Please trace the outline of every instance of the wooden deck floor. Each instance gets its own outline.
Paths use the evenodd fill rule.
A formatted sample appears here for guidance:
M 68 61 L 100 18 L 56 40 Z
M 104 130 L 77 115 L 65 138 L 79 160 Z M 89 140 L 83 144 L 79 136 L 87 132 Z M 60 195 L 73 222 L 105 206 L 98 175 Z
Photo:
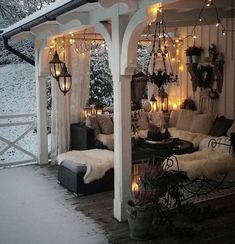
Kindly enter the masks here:
M 69 193 L 66 194 L 66 200 L 70 202 L 72 208 L 77 211 L 80 211 L 87 216 L 91 218 L 100 225 L 102 226 L 109 241 L 109 243 L 132 244 L 137 243 L 147 243 L 170 244 L 186 243 L 197 244 L 230 244 L 235 243 L 235 195 L 233 195 L 217 199 L 211 201 L 206 203 L 201 203 L 202 206 L 209 203 L 214 207 L 226 207 L 227 211 L 216 218 L 208 219 L 204 221 L 196 226 L 196 232 L 193 238 L 187 239 L 172 237 L 167 233 L 161 230 L 156 230 L 156 237 L 150 241 L 143 242 L 132 241 L 129 237 L 128 223 L 118 223 L 112 216 L 113 192 L 106 192 L 87 196 L 76 197 Z M 40 167 L 41 174 L 51 180 L 56 180 L 57 168 L 55 167 Z

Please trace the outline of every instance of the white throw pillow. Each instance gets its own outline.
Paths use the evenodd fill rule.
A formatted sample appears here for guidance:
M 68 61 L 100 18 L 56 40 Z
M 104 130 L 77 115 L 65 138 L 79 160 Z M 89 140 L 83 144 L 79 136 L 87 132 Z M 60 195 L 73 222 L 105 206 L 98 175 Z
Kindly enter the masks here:
M 235 121 L 234 121 L 231 127 L 228 129 L 227 134 L 229 136 L 231 136 L 231 133 L 235 133 Z
M 177 121 L 176 128 L 182 130 L 190 131 L 193 119 L 194 119 L 194 115 L 198 114 L 198 111 L 186 110 L 182 109 L 184 110 L 180 110 L 179 117 Z
M 198 115 L 194 115 L 193 120 L 191 122 L 191 126 L 190 131 L 193 132 L 204 134 L 208 134 L 212 126 L 215 119 L 216 118 L 212 115 L 210 114 L 196 114 Z
M 157 126 L 162 127 L 166 126 L 165 125 L 165 122 L 163 112 L 159 111 L 160 112 L 153 112 L 149 113 L 149 117 L 152 123 Z
M 175 110 L 171 111 L 171 112 L 169 120 L 169 127 L 176 127 L 177 122 L 179 117 L 180 111 L 181 110 L 173 111 Z

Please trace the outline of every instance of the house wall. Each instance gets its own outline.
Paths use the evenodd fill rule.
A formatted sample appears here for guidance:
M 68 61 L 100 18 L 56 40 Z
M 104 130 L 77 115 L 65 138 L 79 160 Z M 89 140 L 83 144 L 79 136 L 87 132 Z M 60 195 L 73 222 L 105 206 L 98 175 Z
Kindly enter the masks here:
M 196 92 L 193 92 L 190 74 L 189 74 L 185 65 L 186 63 L 186 58 L 185 51 L 187 47 L 192 45 L 195 43 L 196 46 L 201 46 L 204 50 L 203 56 L 208 57 L 208 48 L 211 43 L 215 44 L 218 51 L 222 53 L 224 58 L 224 78 L 223 89 L 218 100 L 216 100 L 215 104 L 215 108 L 218 115 L 225 115 L 226 117 L 234 119 L 235 117 L 235 32 L 227 32 L 225 36 L 221 34 L 222 29 L 221 27 L 217 28 L 214 23 L 213 25 L 208 25 L 200 26 L 196 27 L 196 33 L 197 39 L 189 38 L 185 39 L 184 43 L 182 47 L 180 47 L 181 64 L 184 66 L 184 70 L 180 72 L 180 94 L 181 102 L 185 97 L 190 97 L 195 100 L 198 105 L 200 94 L 200 90 L 198 87 Z M 234 29 L 235 25 L 235 19 L 223 19 L 222 22 L 226 29 L 229 30 Z M 178 29 L 179 36 L 182 38 L 186 36 L 191 33 L 193 27 L 182 27 Z

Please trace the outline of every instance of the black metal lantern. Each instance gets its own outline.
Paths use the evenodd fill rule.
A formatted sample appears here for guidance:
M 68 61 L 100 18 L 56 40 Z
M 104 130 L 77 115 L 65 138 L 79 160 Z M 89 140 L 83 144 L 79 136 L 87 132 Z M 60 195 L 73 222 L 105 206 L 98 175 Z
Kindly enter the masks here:
M 59 56 L 56 50 L 55 52 L 52 59 L 49 63 L 50 72 L 53 77 L 58 81 L 59 79 L 59 75 L 60 77 L 63 68 L 63 64 L 64 64 L 59 58 Z
M 164 112 L 168 112 L 168 95 L 166 91 L 165 92 L 164 88 L 161 88 L 159 92 L 159 96 L 161 101 L 161 110 Z
M 61 73 L 58 80 L 58 83 L 61 93 L 62 91 L 64 95 L 66 95 L 67 91 L 68 93 L 71 88 L 72 82 L 72 77 L 68 72 L 66 65 L 63 62 L 63 66 L 61 72 Z

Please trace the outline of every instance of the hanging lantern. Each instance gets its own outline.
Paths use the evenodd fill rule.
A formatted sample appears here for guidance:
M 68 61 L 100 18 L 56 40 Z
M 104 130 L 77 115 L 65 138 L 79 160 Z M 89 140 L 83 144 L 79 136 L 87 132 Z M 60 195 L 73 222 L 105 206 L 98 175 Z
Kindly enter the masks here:
M 166 91 L 165 92 L 164 88 L 161 88 L 159 92 L 159 96 L 161 101 L 161 110 L 164 112 L 168 112 L 168 95 Z
M 66 95 L 67 91 L 68 93 L 71 88 L 72 82 L 72 77 L 68 72 L 66 65 L 63 62 L 63 65 L 61 73 L 58 80 L 58 84 L 61 91 L 65 95 Z
M 59 56 L 56 50 L 55 52 L 52 59 L 49 63 L 49 67 L 51 75 L 58 81 L 60 75 L 62 71 L 63 66 L 63 62 L 59 59 Z
M 157 101 L 153 93 L 152 96 L 150 100 L 151 108 L 151 112 L 156 112 L 157 110 Z

